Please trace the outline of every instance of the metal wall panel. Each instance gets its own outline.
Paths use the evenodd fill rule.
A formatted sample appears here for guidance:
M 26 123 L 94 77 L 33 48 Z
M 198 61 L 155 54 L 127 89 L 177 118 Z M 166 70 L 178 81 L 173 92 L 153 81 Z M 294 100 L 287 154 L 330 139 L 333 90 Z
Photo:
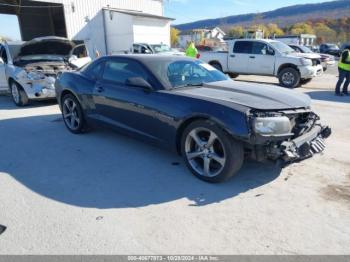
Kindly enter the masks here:
M 64 5 L 64 9 L 65 17 L 66 22 L 67 34 L 69 38 L 76 38 L 82 35 L 82 31 L 86 30 L 87 25 L 87 21 L 90 21 L 98 17 L 100 12 L 102 8 L 110 6 L 112 8 L 135 10 L 140 11 L 151 14 L 162 16 L 163 14 L 163 0 L 41 0 L 40 2 L 56 3 L 60 3 Z M 102 25 L 101 23 L 101 30 L 103 30 Z

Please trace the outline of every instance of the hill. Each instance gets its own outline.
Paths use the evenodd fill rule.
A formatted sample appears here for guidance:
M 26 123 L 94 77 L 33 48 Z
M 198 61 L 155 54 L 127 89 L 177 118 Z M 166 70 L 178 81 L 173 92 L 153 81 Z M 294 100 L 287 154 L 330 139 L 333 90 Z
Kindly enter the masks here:
M 199 28 L 208 28 L 218 26 L 225 28 L 234 25 L 241 25 L 245 26 L 258 23 L 266 24 L 272 22 L 277 24 L 282 27 L 288 26 L 297 22 L 313 19 L 319 19 L 327 17 L 327 18 L 334 19 L 344 17 L 350 17 L 350 0 L 340 0 L 338 1 L 324 2 L 322 3 L 297 5 L 286 7 L 262 13 L 253 13 L 241 15 L 230 16 L 222 18 L 204 20 L 178 25 L 174 26 L 180 30 L 189 30 Z

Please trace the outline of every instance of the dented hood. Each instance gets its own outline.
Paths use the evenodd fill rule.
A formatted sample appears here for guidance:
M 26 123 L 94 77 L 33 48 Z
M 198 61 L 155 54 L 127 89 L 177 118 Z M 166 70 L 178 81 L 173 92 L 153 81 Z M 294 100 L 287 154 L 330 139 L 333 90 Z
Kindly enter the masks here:
M 64 56 L 68 56 L 75 45 L 73 42 L 65 38 L 55 37 L 44 37 L 42 38 L 36 38 L 32 40 L 27 42 L 22 46 L 18 56 L 19 57 L 38 55 L 51 55 Z

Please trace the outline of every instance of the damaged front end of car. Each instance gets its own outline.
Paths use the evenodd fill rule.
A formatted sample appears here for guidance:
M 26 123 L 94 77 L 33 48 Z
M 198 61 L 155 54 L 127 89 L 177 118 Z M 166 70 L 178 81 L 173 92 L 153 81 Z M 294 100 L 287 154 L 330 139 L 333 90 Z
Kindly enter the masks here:
M 260 161 L 268 160 L 280 160 L 285 164 L 296 162 L 309 158 L 318 153 L 323 152 L 326 147 L 325 141 L 332 133 L 331 128 L 327 126 L 323 126 L 320 122 L 320 117 L 308 109 L 296 109 L 294 110 L 286 110 L 278 112 L 252 112 L 250 117 L 252 126 L 252 136 L 254 147 L 252 154 L 254 158 Z
M 74 69 L 63 62 L 37 62 L 33 63 L 28 63 L 22 67 L 18 67 L 16 74 L 16 81 L 21 84 L 21 86 L 25 88 L 27 94 L 30 99 L 40 99 L 55 98 L 55 82 L 58 74 L 62 72 L 68 71 L 72 71 Z

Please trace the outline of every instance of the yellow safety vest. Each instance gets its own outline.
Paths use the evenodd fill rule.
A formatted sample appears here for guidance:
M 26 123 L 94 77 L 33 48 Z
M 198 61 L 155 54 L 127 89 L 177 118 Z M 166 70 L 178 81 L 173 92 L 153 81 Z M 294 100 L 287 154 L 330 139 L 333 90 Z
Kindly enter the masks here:
M 347 58 L 347 61 L 345 62 L 350 62 L 350 51 L 348 50 L 344 50 L 341 56 L 338 66 L 339 68 L 344 70 L 346 71 L 350 71 L 350 64 L 346 64 L 342 62 L 342 56 L 345 52 L 349 52 L 349 54 Z

